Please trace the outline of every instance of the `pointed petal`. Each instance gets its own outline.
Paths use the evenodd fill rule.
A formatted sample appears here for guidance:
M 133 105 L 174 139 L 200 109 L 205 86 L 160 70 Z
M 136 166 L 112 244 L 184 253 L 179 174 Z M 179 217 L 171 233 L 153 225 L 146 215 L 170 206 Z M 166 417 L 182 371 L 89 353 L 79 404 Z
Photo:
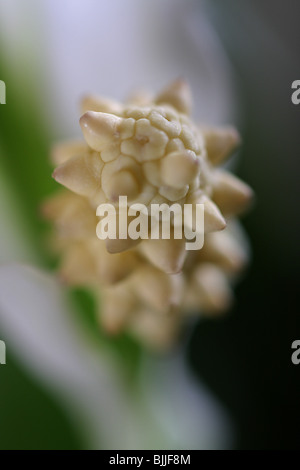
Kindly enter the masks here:
M 198 253 L 198 259 L 201 261 L 205 261 L 217 264 L 228 273 L 236 273 L 242 270 L 246 263 L 247 263 L 248 255 L 247 251 L 227 229 L 222 232 L 213 233 L 206 237 L 203 248 Z
M 213 165 L 218 165 L 222 164 L 224 160 L 228 158 L 238 146 L 240 143 L 240 137 L 236 129 L 229 127 L 215 127 L 213 128 L 205 128 L 201 129 L 202 134 L 203 134 L 208 155 L 208 158 Z
M 118 140 L 119 136 L 119 127 L 122 122 L 121 118 L 112 114 L 105 113 L 99 112 L 87 111 L 80 119 L 80 123 L 84 137 L 88 144 L 91 148 L 97 151 L 101 151 L 110 144 Z
M 188 203 L 193 205 L 200 204 L 204 204 L 204 233 L 208 233 L 223 230 L 226 226 L 226 222 L 223 216 L 218 208 L 214 202 L 200 191 L 197 191 L 189 198 Z M 193 214 L 193 224 L 195 220 L 195 216 Z M 192 226 L 192 230 L 195 230 L 195 226 Z
M 228 309 L 232 301 L 232 292 L 226 276 L 220 269 L 209 263 L 203 263 L 194 271 L 193 277 L 197 287 L 199 295 L 199 304 L 202 311 L 206 313 L 217 313 Z
M 187 184 L 179 189 L 173 187 L 167 186 L 161 186 L 159 189 L 159 193 L 162 197 L 167 199 L 168 200 L 173 202 L 178 201 L 185 197 L 188 193 L 189 187 Z
M 112 254 L 119 253 L 126 251 L 135 247 L 141 242 L 141 239 L 133 240 L 129 238 L 125 239 L 106 239 L 105 242 L 107 251 Z
M 197 177 L 200 169 L 200 162 L 195 153 L 189 150 L 182 151 L 172 152 L 162 159 L 161 166 L 161 177 L 164 183 L 165 184 L 175 188 L 179 189 L 190 183 L 193 179 Z
M 52 176 L 56 181 L 72 191 L 80 195 L 92 197 L 99 188 L 100 182 L 100 175 L 103 164 L 100 160 L 100 157 L 97 161 L 92 155 L 85 155 L 84 156 L 74 157 L 57 167 L 54 171 Z
M 135 239 L 131 238 L 129 232 L 129 224 L 136 218 L 133 216 L 128 216 L 126 207 L 124 211 L 122 207 L 121 210 L 116 209 L 116 212 L 106 216 L 105 219 L 101 219 L 97 227 L 100 234 L 101 224 L 106 224 L 102 227 L 108 234 L 105 243 L 106 249 L 108 253 L 113 254 L 120 253 L 131 249 L 138 245 L 141 241 L 141 238 Z M 125 218 L 121 217 L 125 215 Z M 122 232 L 120 236 L 120 231 Z
M 68 248 L 63 257 L 59 272 L 59 276 L 61 281 L 69 285 L 78 286 L 89 286 L 95 283 L 96 279 L 96 271 L 94 262 L 93 258 L 91 254 L 87 248 L 84 243 L 72 243 Z
M 122 170 L 124 171 L 117 172 L 112 175 L 108 181 L 105 188 L 105 192 L 110 201 L 117 202 L 120 196 L 126 196 L 129 200 L 134 198 L 138 195 L 140 190 L 138 181 L 131 171 L 127 170 Z
M 214 174 L 213 193 L 213 199 L 224 215 L 237 215 L 245 211 L 249 206 L 253 198 L 253 192 L 251 188 L 237 177 L 224 170 L 219 170 Z
M 179 304 L 181 296 L 181 275 L 169 275 L 151 266 L 146 265 L 137 270 L 132 280 L 133 287 L 138 298 L 144 303 L 158 312 L 165 313 L 171 312 Z
M 138 259 L 136 253 L 131 251 L 117 254 L 112 254 L 107 252 L 105 244 L 102 240 L 95 239 L 90 241 L 91 251 L 94 255 L 95 264 L 98 278 L 101 283 L 105 285 L 113 284 L 122 280 L 128 276 L 138 265 Z
M 166 273 L 171 274 L 175 274 L 181 271 L 186 257 L 185 243 L 185 239 L 172 239 L 168 240 L 163 239 L 157 240 L 147 239 L 149 240 L 144 240 L 140 247 L 142 254 L 156 267 Z
M 100 300 L 101 304 L 101 308 L 99 314 L 99 319 L 100 323 L 106 332 L 112 335 L 120 333 L 125 327 L 132 315 L 136 302 L 134 296 L 128 288 L 126 283 L 123 283 L 112 288 L 107 288 L 102 291 Z
M 66 206 L 70 205 L 70 200 L 73 194 L 66 190 L 62 190 L 62 191 L 56 194 L 51 196 L 42 203 L 41 208 L 41 213 L 44 218 L 56 222 L 64 214 Z
M 226 222 L 223 216 L 216 205 L 208 198 L 205 198 L 204 203 L 204 221 L 205 233 L 208 233 L 223 230 L 226 226 Z
M 145 90 L 137 90 L 137 91 L 130 94 L 127 99 L 128 104 L 137 106 L 142 107 L 149 106 L 153 100 L 153 95 Z
M 157 97 L 155 101 L 158 104 L 168 104 L 172 106 L 180 112 L 186 114 L 190 114 L 192 105 L 192 101 L 191 92 L 189 87 L 186 81 L 182 79 L 179 79 L 173 82 L 160 93 Z
M 179 332 L 179 328 L 181 324 L 179 316 L 169 315 L 162 315 L 147 309 L 143 309 L 138 311 L 130 320 L 129 328 L 132 334 L 149 347 L 159 351 L 166 351 L 174 344 Z
M 43 217 L 54 222 L 60 237 L 76 239 L 95 236 L 97 221 L 96 214 L 88 200 L 69 191 L 63 189 L 63 191 L 45 201 L 41 208 Z
M 83 114 L 89 111 L 108 113 L 117 115 L 121 114 L 123 110 L 123 106 L 118 102 L 111 99 L 90 95 L 87 95 L 82 98 L 81 103 L 81 113 Z
M 69 159 L 75 156 L 79 156 L 83 155 L 87 152 L 88 148 L 87 144 L 83 141 L 77 140 L 73 140 L 68 142 L 59 143 L 54 146 L 51 153 L 51 160 L 55 165 L 59 165 L 63 163 Z

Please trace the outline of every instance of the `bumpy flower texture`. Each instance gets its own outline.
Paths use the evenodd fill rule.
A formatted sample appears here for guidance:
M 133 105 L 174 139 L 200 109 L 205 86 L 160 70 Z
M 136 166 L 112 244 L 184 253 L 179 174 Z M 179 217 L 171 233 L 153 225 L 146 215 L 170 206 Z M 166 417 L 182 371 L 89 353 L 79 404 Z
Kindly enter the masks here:
M 52 177 L 65 188 L 43 204 L 43 215 L 55 224 L 54 245 L 60 254 L 60 276 L 68 285 L 88 287 L 96 296 L 99 314 L 99 322 L 108 333 L 115 334 L 125 330 L 151 347 L 164 348 L 173 343 L 186 319 L 192 315 L 221 313 L 230 307 L 232 299 L 232 285 L 247 262 L 248 252 L 245 236 L 236 219 L 248 206 L 252 196 L 249 186 L 220 166 L 239 144 L 239 136 L 235 129 L 228 127 L 212 127 L 196 125 L 190 118 L 191 96 L 189 88 L 183 80 L 177 80 L 155 97 L 139 93 L 125 104 L 93 96 L 83 99 L 80 123 L 84 137 L 84 141 L 71 141 L 56 145 L 51 158 L 56 166 Z M 205 236 L 203 249 L 186 251 L 185 239 L 178 239 L 171 235 L 171 239 L 99 239 L 96 234 L 96 227 L 99 221 L 95 211 L 99 204 L 107 202 L 114 205 L 117 213 L 119 209 L 119 196 L 127 196 L 128 204 L 141 203 L 149 208 L 151 204 L 204 204 L 204 220 Z

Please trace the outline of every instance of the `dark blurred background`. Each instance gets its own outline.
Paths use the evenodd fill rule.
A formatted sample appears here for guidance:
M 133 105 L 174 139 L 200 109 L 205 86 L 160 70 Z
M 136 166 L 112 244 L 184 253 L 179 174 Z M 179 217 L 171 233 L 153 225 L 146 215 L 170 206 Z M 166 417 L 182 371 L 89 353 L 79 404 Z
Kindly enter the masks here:
M 300 14 L 300 2 L 291 0 L 237 1 L 227 0 L 223 2 L 214 1 L 210 3 L 210 10 L 219 34 L 234 66 L 241 104 L 243 145 L 241 150 L 237 173 L 253 187 L 256 193 L 256 205 L 244 219 L 244 224 L 250 236 L 254 256 L 247 276 L 237 289 L 235 306 L 230 314 L 221 319 L 201 321 L 195 331 L 189 349 L 189 360 L 198 376 L 202 378 L 231 411 L 237 426 L 236 449 L 300 449 L 300 367 L 291 362 L 291 343 L 300 337 L 299 277 L 299 203 L 300 107 L 291 103 L 291 83 L 300 77 L 300 31 L 298 25 Z

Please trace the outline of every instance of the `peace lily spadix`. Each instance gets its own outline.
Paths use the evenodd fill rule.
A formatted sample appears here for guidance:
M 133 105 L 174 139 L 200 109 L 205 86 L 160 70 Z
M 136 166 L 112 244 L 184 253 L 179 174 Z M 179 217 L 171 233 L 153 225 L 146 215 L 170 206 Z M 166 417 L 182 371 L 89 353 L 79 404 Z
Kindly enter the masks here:
M 213 313 L 226 310 L 232 299 L 231 278 L 234 271 L 235 277 L 247 262 L 247 253 L 236 235 L 234 219 L 248 207 L 252 194 L 250 187 L 220 166 L 239 145 L 239 134 L 232 128 L 205 127 L 197 125 L 190 116 L 191 106 L 191 91 L 184 80 L 176 80 L 154 98 L 132 98 L 129 105 L 91 96 L 83 100 L 80 124 L 84 138 L 84 142 L 68 142 L 55 147 L 52 156 L 53 162 L 57 165 L 52 176 L 67 189 L 44 204 L 44 214 L 56 224 L 56 244 L 61 253 L 61 277 L 71 285 L 85 286 L 91 289 L 99 300 L 99 321 L 108 332 L 115 333 L 125 329 L 152 346 L 164 347 L 172 343 L 185 316 L 191 312 Z M 193 211 L 200 202 L 204 208 L 204 227 L 206 239 L 203 251 L 187 252 L 184 238 L 178 239 L 171 233 L 170 239 L 157 239 L 108 238 L 104 241 L 96 238 L 96 207 L 102 203 L 111 203 L 117 212 L 123 210 L 119 202 L 124 195 L 129 204 L 142 204 L 149 209 L 153 204 L 180 205 L 190 204 Z

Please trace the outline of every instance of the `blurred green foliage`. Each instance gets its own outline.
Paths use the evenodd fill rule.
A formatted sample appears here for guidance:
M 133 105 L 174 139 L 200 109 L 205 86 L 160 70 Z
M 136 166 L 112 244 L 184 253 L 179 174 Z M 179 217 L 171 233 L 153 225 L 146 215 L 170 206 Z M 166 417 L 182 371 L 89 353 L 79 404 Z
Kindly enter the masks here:
M 50 124 L 47 120 L 47 110 L 41 108 L 34 91 L 34 84 L 27 80 L 25 75 L 13 73 L 7 66 L 0 51 L 0 63 L 1 79 L 7 84 L 6 105 L 0 105 L 0 171 L 8 182 L 26 222 L 30 242 L 42 268 L 51 269 L 55 268 L 57 261 L 48 248 L 46 242 L 50 227 L 40 216 L 40 206 L 43 200 L 57 189 L 57 185 L 51 177 L 52 168 L 49 162 L 49 153 L 53 140 Z M 0 449 L 63 449 L 83 448 L 83 436 L 78 437 L 77 432 L 71 425 L 61 407 L 51 394 L 24 370 L 17 359 L 9 356 L 7 366 L 1 368 L 0 381 Z M 138 369 L 141 350 L 138 344 L 125 335 L 118 338 L 107 338 L 99 329 L 95 311 L 95 305 L 90 294 L 80 289 L 71 289 L 70 294 L 70 301 L 73 307 L 75 320 L 79 321 L 91 339 L 100 348 L 109 348 L 119 361 L 128 386 L 132 385 Z
M 20 209 L 26 220 L 31 242 L 43 266 L 51 266 L 53 262 L 52 256 L 48 254 L 44 240 L 46 225 L 38 215 L 40 201 L 55 188 L 55 182 L 50 178 L 51 170 L 47 157 L 51 138 L 44 122 L 38 112 L 38 105 L 35 101 L 34 91 L 21 80 L 18 82 L 7 68 L 0 53 L 0 64 L 1 78 L 7 85 L 7 105 L 0 105 L 0 142 L 1 150 L 0 171 L 8 181 L 17 200 Z M 7 365 L 1 366 L 0 381 L 0 449 L 70 449 L 83 448 L 83 437 L 78 435 L 71 425 L 61 406 L 46 389 L 27 373 L 8 350 Z

